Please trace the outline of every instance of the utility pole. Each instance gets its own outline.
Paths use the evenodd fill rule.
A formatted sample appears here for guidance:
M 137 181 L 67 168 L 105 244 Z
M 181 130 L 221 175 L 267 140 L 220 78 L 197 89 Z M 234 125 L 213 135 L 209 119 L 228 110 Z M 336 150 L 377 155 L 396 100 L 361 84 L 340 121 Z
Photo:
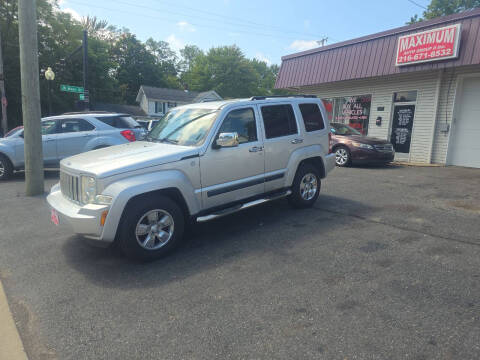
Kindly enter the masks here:
M 86 111 L 90 109 L 88 86 L 88 81 L 87 77 L 88 71 L 88 34 L 87 30 L 83 30 L 83 39 L 82 43 L 83 51 L 83 77 L 84 99 L 84 106 L 86 107 Z
M 36 6 L 36 0 L 18 0 L 19 33 L 20 55 L 21 85 L 24 134 L 25 172 L 26 195 L 29 196 L 39 195 L 44 193 L 44 181 L 41 126 L 41 118 L 38 56 L 37 33 Z
M 2 46 L 1 31 L 0 33 L 0 90 L 1 112 L 2 119 L 1 123 L 1 127 L 3 131 L 3 135 L 7 134 L 8 129 L 7 116 L 7 101 L 5 91 L 5 82 L 3 66 L 3 59 Z
M 318 45 L 323 46 L 321 47 L 325 46 L 326 42 L 327 44 L 328 38 L 329 37 L 325 37 L 321 39 L 316 41 Z

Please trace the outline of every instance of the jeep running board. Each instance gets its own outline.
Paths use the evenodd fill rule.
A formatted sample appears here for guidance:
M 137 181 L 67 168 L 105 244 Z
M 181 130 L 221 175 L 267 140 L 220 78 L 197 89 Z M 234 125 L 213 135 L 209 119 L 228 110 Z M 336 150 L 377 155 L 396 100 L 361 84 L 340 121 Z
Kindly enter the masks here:
M 280 193 L 276 193 L 265 197 L 241 204 L 236 205 L 213 213 L 203 216 L 197 217 L 197 222 L 205 222 L 243 210 L 260 204 L 279 199 L 288 196 L 293 192 L 290 190 L 286 190 Z

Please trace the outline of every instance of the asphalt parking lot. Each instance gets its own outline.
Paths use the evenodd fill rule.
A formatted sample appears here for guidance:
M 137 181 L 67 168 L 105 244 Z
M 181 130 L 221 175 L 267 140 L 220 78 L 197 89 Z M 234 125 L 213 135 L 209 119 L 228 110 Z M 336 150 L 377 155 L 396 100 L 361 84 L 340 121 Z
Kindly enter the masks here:
M 312 210 L 292 210 L 284 199 L 192 228 L 182 248 L 168 258 L 149 264 L 133 263 L 112 250 L 93 248 L 80 239 L 52 226 L 44 197 L 27 198 L 22 195 L 24 185 L 22 175 L 11 181 L 0 183 L 0 276 L 29 359 L 419 359 L 480 359 L 480 170 L 450 167 L 391 167 L 336 169 L 322 185 L 322 194 Z M 58 175 L 54 171 L 47 176 L 47 186 L 55 183 Z

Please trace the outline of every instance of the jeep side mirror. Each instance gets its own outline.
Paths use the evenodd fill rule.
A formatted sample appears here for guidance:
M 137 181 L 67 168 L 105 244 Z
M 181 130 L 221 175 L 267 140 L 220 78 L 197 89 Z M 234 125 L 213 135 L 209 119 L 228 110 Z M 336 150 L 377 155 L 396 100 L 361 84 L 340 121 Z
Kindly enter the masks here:
M 227 133 L 220 133 L 217 138 L 215 144 L 216 144 L 215 148 L 228 147 L 234 147 L 239 145 L 238 136 L 237 132 L 229 132 Z

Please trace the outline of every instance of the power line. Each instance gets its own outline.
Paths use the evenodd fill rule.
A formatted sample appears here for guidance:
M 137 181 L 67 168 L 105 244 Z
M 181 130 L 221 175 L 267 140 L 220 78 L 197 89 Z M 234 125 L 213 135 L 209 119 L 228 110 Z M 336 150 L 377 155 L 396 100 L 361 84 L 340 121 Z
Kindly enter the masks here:
M 141 17 L 144 18 L 151 18 L 157 20 L 161 19 L 161 20 L 172 23 L 178 22 L 169 18 L 154 16 L 146 14 L 142 14 L 125 10 L 118 9 L 105 7 L 100 6 L 75 0 L 69 0 L 70 3 L 75 3 L 81 5 L 87 6 L 90 8 L 95 8 L 110 11 L 118 12 Z M 254 32 L 236 29 L 233 29 L 233 31 L 241 33 L 249 34 L 258 36 L 271 37 L 281 39 L 279 38 L 290 39 L 298 39 L 298 37 L 284 36 Z M 216 26 L 202 24 L 196 23 L 190 23 L 193 25 L 200 27 L 211 28 L 217 30 L 225 31 L 225 28 Z
M 219 18 L 223 20 L 230 19 L 242 26 L 251 26 L 267 28 L 278 29 L 272 31 L 279 31 L 285 33 L 294 33 L 315 38 L 320 35 L 316 34 L 306 33 L 284 28 L 279 26 L 258 23 L 247 19 L 243 19 L 200 9 L 165 1 L 161 1 L 163 2 L 159 5 L 171 5 L 176 7 L 174 8 L 182 7 L 185 9 L 197 12 L 193 15 L 182 13 L 177 11 L 165 10 L 160 10 L 156 8 L 120 0 L 113 0 L 117 3 L 120 3 L 131 6 L 137 8 L 141 7 L 142 8 L 159 12 L 165 12 L 183 16 L 195 16 L 195 18 L 200 18 L 207 19 L 204 17 L 199 17 L 196 13 L 200 12 L 208 15 L 211 17 Z M 209 21 L 212 19 L 208 19 Z
M 406 0 L 413 4 L 425 10 L 427 10 L 427 7 L 424 6 L 412 0 Z

